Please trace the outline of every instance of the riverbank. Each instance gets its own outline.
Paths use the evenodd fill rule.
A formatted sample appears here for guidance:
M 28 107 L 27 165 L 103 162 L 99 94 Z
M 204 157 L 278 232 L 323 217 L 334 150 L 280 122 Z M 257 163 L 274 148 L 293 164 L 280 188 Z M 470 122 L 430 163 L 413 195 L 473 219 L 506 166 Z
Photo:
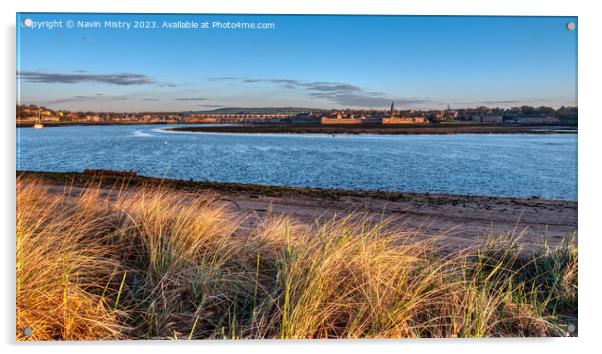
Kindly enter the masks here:
M 44 128 L 75 126 L 95 126 L 168 125 L 178 124 L 178 127 L 166 128 L 166 130 L 180 132 L 234 133 L 265 134 L 279 133 L 284 134 L 325 134 L 329 135 L 344 134 L 383 134 L 406 135 L 431 134 L 552 134 L 570 134 L 577 133 L 577 126 L 569 125 L 551 125 L 539 124 L 533 125 L 476 123 L 464 122 L 460 123 L 393 125 L 375 125 L 370 124 L 356 125 L 333 125 L 255 124 L 247 123 L 234 125 L 229 124 L 177 123 L 171 122 L 44 122 Z M 20 122 L 16 124 L 16 128 L 31 128 L 35 122 Z
M 507 124 L 460 123 L 462 124 L 428 124 L 384 125 L 304 125 L 282 124 L 256 124 L 213 126 L 196 126 L 169 128 L 167 130 L 179 132 L 231 133 L 265 134 L 270 133 L 301 134 L 326 134 L 330 135 L 343 134 L 397 134 L 401 135 L 426 134 L 541 134 L 564 133 L 577 133 L 577 126 L 551 125 L 529 125 Z
M 256 224 L 259 218 L 269 215 L 287 215 L 302 223 L 311 224 L 317 219 L 349 215 L 355 212 L 362 212 L 374 219 L 385 217 L 396 218 L 398 223 L 417 230 L 426 235 L 441 235 L 439 242 L 449 249 L 472 247 L 483 243 L 489 236 L 512 232 L 521 234 L 520 241 L 527 250 L 534 250 L 544 242 L 544 235 L 552 246 L 560 244 L 565 236 L 577 232 L 577 202 L 531 198 L 503 198 L 497 197 L 389 192 L 285 187 L 244 184 L 162 179 L 142 176 L 96 175 L 76 173 L 30 172 L 17 172 L 17 176 L 37 178 L 45 182 L 56 193 L 62 192 L 64 185 L 80 188 L 93 184 L 108 191 L 125 187 L 129 190 L 144 187 L 162 187 L 188 193 L 211 193 L 219 196 L 220 202 L 235 213 L 248 216 L 246 222 L 250 225 Z
M 98 126 L 133 125 L 160 125 L 177 124 L 174 122 L 43 122 L 43 126 L 46 128 L 60 127 L 71 126 Z M 29 121 L 27 122 L 16 122 L 16 128 L 32 128 L 36 121 Z

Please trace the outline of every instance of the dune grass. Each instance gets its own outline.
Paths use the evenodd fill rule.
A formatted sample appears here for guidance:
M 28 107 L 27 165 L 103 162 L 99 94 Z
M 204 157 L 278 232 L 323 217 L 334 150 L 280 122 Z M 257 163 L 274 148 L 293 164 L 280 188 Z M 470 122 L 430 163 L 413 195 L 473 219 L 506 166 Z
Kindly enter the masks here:
M 554 249 L 544 244 L 535 255 L 525 256 L 514 233 L 493 237 L 482 248 L 445 254 L 436 246 L 434 237 L 417 239 L 415 230 L 405 230 L 388 220 L 374 221 L 357 214 L 304 226 L 284 216 L 264 218 L 246 227 L 242 217 L 215 203 L 214 196 L 185 193 L 163 188 L 118 189 L 109 194 L 91 185 L 79 192 L 51 193 L 36 179 L 19 178 L 17 182 L 17 295 L 17 340 L 311 338 L 487 337 L 492 336 L 564 336 L 577 316 L 577 247 L 570 234 L 562 246 Z M 32 328 L 31 336 L 23 335 L 24 328 Z

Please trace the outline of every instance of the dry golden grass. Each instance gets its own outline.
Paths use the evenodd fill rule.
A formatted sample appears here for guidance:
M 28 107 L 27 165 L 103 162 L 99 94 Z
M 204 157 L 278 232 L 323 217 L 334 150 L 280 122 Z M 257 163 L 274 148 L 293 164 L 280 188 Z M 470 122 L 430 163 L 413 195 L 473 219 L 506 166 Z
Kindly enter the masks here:
M 60 339 L 94 339 L 115 338 L 120 333 L 119 312 L 110 309 L 102 291 L 112 273 L 120 264 L 111 258 L 113 251 L 110 244 L 106 243 L 106 235 L 110 232 L 102 219 L 75 204 L 67 204 L 59 197 L 53 197 L 40 191 L 41 187 L 38 182 L 25 183 L 19 182 L 17 189 L 17 221 L 16 268 L 17 340 L 25 339 L 22 334 L 23 329 L 28 327 L 34 329 L 31 339 L 37 340 Z M 81 200 L 82 204 L 87 200 Z
M 300 225 L 285 217 L 264 218 L 254 227 L 242 227 L 242 218 L 213 203 L 212 196 L 187 194 L 165 189 L 118 189 L 110 193 L 90 186 L 76 196 L 67 189 L 64 194 L 49 193 L 39 181 L 20 178 L 17 182 L 17 340 L 264 338 L 389 338 L 414 337 L 565 336 L 568 321 L 577 319 L 577 250 L 571 238 L 558 250 L 543 246 L 540 253 L 530 258 L 520 257 L 521 251 L 512 234 L 496 238 L 476 252 L 460 252 L 445 255 L 430 241 L 414 240 L 415 232 L 396 227 L 388 220 L 373 222 L 359 214 L 309 225 Z M 32 328 L 32 335 L 27 337 L 22 334 L 24 328 Z

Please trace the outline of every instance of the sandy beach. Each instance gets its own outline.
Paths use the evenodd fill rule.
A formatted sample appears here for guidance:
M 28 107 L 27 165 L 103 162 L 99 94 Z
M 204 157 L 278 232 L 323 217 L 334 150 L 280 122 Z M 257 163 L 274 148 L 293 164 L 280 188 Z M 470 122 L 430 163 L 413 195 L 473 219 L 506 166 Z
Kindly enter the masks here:
M 103 193 L 111 194 L 126 183 L 131 190 L 143 185 L 160 185 L 193 193 L 209 193 L 214 195 L 218 203 L 245 217 L 246 225 L 250 227 L 269 214 L 289 216 L 302 223 L 309 224 L 334 217 L 342 217 L 355 213 L 364 214 L 375 220 L 386 218 L 395 219 L 394 223 L 416 231 L 416 237 L 436 237 L 445 250 L 473 247 L 483 243 L 489 235 L 499 235 L 510 232 L 520 236 L 520 241 L 528 252 L 534 250 L 546 240 L 552 246 L 560 244 L 564 237 L 577 231 L 577 202 L 539 199 L 503 198 L 475 196 L 350 191 L 303 188 L 271 187 L 255 185 L 169 180 L 145 177 L 101 176 L 77 173 L 21 172 L 17 175 L 41 177 L 52 192 L 63 193 L 66 185 L 71 187 L 69 192 L 75 195 L 80 192 L 81 188 L 92 181 L 103 187 Z
M 240 194 L 224 195 L 224 198 L 235 201 L 240 208 L 239 212 L 261 217 L 271 213 L 289 215 L 304 223 L 311 223 L 320 218 L 343 217 L 352 213 L 368 213 L 372 219 L 395 218 L 397 223 L 416 231 L 417 237 L 431 237 L 431 235 L 440 235 L 442 246 L 448 250 L 470 247 L 480 244 L 489 236 L 511 232 L 521 236 L 522 243 L 528 250 L 532 250 L 542 243 L 545 235 L 552 246 L 559 244 L 565 236 L 577 230 L 577 203 L 540 200 L 523 200 L 499 198 L 455 198 L 451 196 L 418 199 L 409 201 L 394 201 L 378 198 L 343 197 L 338 200 L 326 200 L 314 197 L 295 197 L 291 196 L 273 197 Z M 251 224 L 255 218 L 250 218 Z

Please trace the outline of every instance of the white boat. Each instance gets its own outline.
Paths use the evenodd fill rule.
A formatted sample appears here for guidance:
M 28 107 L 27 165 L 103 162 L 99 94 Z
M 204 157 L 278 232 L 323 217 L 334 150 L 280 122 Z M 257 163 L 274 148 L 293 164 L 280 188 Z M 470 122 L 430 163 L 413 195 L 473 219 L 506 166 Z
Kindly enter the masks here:
M 40 110 L 38 105 L 38 117 L 36 123 L 34 123 L 33 128 L 38 129 L 44 128 L 43 127 L 43 126 L 40 115 Z

